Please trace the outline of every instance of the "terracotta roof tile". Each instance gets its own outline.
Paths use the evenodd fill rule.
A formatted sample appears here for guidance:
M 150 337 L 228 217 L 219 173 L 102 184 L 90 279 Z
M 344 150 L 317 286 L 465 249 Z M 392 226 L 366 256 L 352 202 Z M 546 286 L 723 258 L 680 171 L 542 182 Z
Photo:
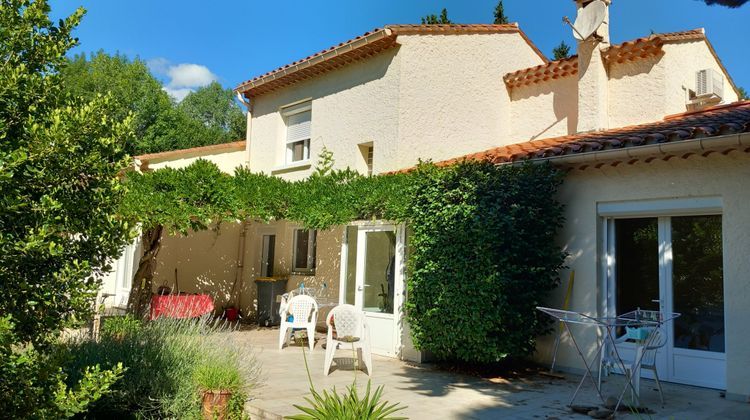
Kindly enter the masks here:
M 544 139 L 508 145 L 436 163 L 440 167 L 466 160 L 487 160 L 494 163 L 503 163 L 567 155 L 611 149 L 636 147 L 649 144 L 677 142 L 692 139 L 750 132 L 750 101 L 742 101 L 731 104 L 718 106 L 708 109 L 669 116 L 662 121 L 595 132 Z
M 705 31 L 701 28 L 692 30 L 677 32 L 655 34 L 610 46 L 602 52 L 604 59 L 609 63 L 616 62 L 621 63 L 659 55 L 663 52 L 662 47 L 664 43 L 688 40 L 706 40 Z M 575 75 L 578 73 L 578 63 L 575 55 L 566 59 L 549 62 L 544 65 L 523 69 L 505 75 L 504 80 L 509 89 L 547 81 L 551 79 Z

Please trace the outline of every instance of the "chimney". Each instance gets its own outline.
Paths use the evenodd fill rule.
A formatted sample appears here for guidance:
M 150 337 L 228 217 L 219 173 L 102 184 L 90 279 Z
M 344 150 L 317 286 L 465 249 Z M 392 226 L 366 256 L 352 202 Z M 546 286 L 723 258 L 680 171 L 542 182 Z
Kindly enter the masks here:
M 586 132 L 607 129 L 609 125 L 608 116 L 608 73 L 602 55 L 602 51 L 610 46 L 609 29 L 609 7 L 612 0 L 576 0 L 579 16 L 581 11 L 585 6 L 594 1 L 602 1 L 606 6 L 605 20 L 591 37 L 578 43 L 578 123 L 577 132 Z

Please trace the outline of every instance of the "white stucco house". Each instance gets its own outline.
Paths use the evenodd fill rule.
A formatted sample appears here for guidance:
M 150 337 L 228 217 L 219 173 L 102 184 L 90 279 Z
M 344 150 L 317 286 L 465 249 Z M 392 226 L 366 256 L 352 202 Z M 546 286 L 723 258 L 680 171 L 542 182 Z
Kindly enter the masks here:
M 684 313 L 680 319 L 668 327 L 670 339 L 657 359 L 663 380 L 726 390 L 728 398 L 747 400 L 750 395 L 750 221 L 750 102 L 739 102 L 738 91 L 702 29 L 657 34 L 621 43 L 610 42 L 608 18 L 592 38 L 578 43 L 578 56 L 550 62 L 516 25 L 388 25 L 246 81 L 235 88 L 248 110 L 247 141 L 223 161 L 224 166 L 247 165 L 250 169 L 293 180 L 310 176 L 317 155 L 324 147 L 333 152 L 336 168 L 350 167 L 370 175 L 409 168 L 423 158 L 446 164 L 462 159 L 483 159 L 502 164 L 528 159 L 546 160 L 569 171 L 558 197 L 566 206 L 566 222 L 558 241 L 571 256 L 561 278 L 576 270 L 570 308 L 595 315 L 620 313 L 637 307 Z M 155 284 L 170 284 L 177 268 L 182 279 L 197 279 L 192 286 L 181 279 L 182 290 L 214 290 L 218 308 L 228 299 L 227 287 L 240 278 L 238 306 L 249 317 L 255 312 L 255 277 L 287 276 L 289 290 L 302 284 L 322 290 L 343 303 L 353 303 L 364 310 L 373 329 L 373 352 L 419 361 L 421 354 L 413 349 L 400 307 L 404 297 L 404 228 L 387 222 L 359 223 L 311 233 L 285 221 L 270 224 L 248 223 L 224 228 L 221 233 L 201 232 L 187 238 L 167 238 L 161 251 Z M 576 371 L 582 367 L 569 341 L 563 340 L 557 365 Z M 377 308 L 379 283 L 393 281 L 391 314 Z M 540 339 L 536 359 L 548 363 L 551 357 L 551 337 Z M 562 307 L 564 287 L 554 293 L 548 306 Z

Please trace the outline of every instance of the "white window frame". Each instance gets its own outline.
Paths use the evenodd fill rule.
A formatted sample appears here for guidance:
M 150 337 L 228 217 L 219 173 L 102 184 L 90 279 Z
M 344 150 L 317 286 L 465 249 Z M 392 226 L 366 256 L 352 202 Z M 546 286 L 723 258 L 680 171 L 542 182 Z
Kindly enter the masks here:
M 299 273 L 311 275 L 315 275 L 316 263 L 317 229 L 309 229 L 296 228 L 293 232 L 292 266 L 292 271 L 295 273 Z M 298 249 L 297 245 L 298 239 L 298 233 L 302 231 L 309 231 L 306 261 L 307 261 L 306 267 L 297 267 L 297 253 Z
M 296 165 L 305 163 L 310 161 L 310 147 L 312 134 L 311 129 L 307 136 L 289 139 L 287 130 L 284 134 L 284 153 L 285 159 L 284 161 L 286 165 Z M 310 100 L 298 104 L 285 107 L 281 109 L 281 114 L 285 125 L 285 129 L 288 129 L 288 118 L 294 115 L 309 112 L 310 114 L 310 125 L 312 121 L 312 109 Z M 303 142 L 303 158 L 299 160 L 293 160 L 293 144 Z

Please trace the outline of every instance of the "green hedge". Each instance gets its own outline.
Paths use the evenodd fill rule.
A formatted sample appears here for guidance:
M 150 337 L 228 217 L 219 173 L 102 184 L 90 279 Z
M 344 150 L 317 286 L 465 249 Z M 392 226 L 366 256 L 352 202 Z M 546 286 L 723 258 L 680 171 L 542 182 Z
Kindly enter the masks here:
M 409 217 L 410 272 L 408 278 L 407 313 L 416 347 L 432 352 L 437 358 L 474 362 L 494 362 L 509 356 L 523 356 L 535 351 L 534 340 L 548 325 L 535 309 L 558 283 L 557 272 L 561 267 L 565 256 L 556 242 L 556 233 L 562 222 L 562 206 L 554 198 L 562 177 L 548 165 L 497 166 L 487 163 L 464 163 L 449 168 L 421 167 L 414 179 Z

